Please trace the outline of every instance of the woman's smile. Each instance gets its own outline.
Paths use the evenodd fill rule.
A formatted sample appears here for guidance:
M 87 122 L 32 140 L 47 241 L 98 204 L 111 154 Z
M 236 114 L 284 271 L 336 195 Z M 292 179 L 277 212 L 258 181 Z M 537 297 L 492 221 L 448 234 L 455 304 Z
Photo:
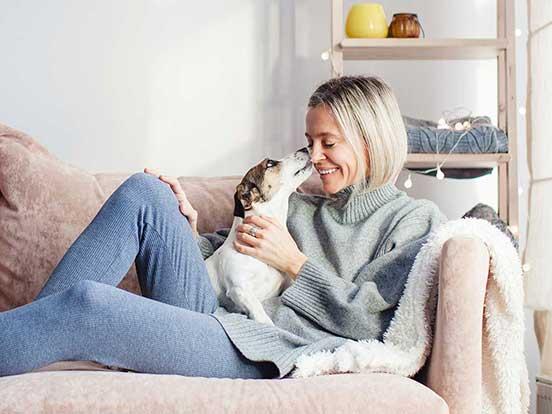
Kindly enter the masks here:
M 334 181 L 335 180 L 337 175 L 340 173 L 340 169 L 338 167 L 334 167 L 332 168 L 317 168 L 317 170 L 323 183 L 324 187 L 335 187 L 335 186 L 328 185 L 330 181 Z
M 321 176 L 327 176 L 336 172 L 337 170 L 338 172 L 338 168 L 331 168 L 323 169 L 319 168 L 318 171 Z

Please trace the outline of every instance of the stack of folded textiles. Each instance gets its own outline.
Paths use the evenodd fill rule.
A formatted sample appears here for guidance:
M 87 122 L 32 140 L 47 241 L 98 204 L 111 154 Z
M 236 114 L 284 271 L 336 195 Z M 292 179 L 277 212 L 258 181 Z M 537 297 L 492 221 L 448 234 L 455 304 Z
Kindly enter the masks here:
M 440 129 L 438 123 L 404 116 L 403 118 L 407 131 L 409 153 L 438 153 L 442 154 L 457 153 L 508 153 L 508 137 L 503 131 L 492 125 L 490 118 L 485 116 L 475 117 L 465 117 L 451 120 L 446 123 L 453 127 L 449 129 Z M 442 169 L 448 178 L 473 178 L 492 173 L 492 168 L 455 169 L 443 167 Z M 467 121 L 471 125 L 465 130 L 455 130 L 453 126 L 458 123 L 463 124 Z M 425 171 L 425 169 L 410 169 L 414 171 Z M 432 171 L 431 176 L 436 174 Z

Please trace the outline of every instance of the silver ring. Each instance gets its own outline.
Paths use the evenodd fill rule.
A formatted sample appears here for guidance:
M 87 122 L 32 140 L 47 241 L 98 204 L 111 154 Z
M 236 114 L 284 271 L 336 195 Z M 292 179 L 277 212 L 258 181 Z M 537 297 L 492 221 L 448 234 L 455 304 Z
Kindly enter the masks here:
M 251 236 L 256 238 L 256 236 L 257 228 L 253 226 L 250 226 L 249 231 L 248 229 L 248 234 L 251 235 Z

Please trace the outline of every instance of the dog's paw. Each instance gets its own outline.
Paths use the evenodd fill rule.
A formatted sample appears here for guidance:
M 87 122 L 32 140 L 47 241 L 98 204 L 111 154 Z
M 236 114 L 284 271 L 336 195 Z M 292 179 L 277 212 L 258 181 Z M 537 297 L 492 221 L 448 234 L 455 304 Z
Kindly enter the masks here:
M 260 315 L 251 318 L 260 323 L 262 323 L 267 324 L 271 326 L 274 326 L 274 324 L 272 320 L 266 315 Z

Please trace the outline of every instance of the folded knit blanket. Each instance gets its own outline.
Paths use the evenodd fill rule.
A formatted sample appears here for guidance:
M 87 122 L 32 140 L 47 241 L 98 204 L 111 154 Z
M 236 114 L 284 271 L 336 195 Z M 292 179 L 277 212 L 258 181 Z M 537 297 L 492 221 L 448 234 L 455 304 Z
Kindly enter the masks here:
M 439 129 L 438 124 L 431 121 L 421 120 L 404 116 L 403 118 L 407 131 L 409 153 L 436 153 L 447 154 L 452 151 L 454 153 L 508 153 L 508 138 L 505 132 L 493 125 L 488 117 L 468 117 L 450 121 L 453 126 L 457 122 L 469 121 L 472 125 L 467 130 Z
M 326 374 L 350 372 L 386 372 L 410 377 L 417 373 L 423 366 L 430 352 L 432 343 L 432 327 L 436 308 L 439 259 L 443 245 L 450 238 L 456 236 L 475 236 L 484 241 L 490 252 L 490 272 L 485 299 L 483 343 L 483 361 L 490 361 L 483 365 L 482 401 L 483 413 L 527 413 L 529 405 L 529 389 L 527 368 L 524 355 L 524 326 L 522 272 L 519 257 L 510 240 L 499 230 L 484 219 L 467 218 L 447 222 L 432 233 L 418 254 L 410 272 L 406 286 L 393 319 L 382 340 L 349 341 L 332 352 L 324 351 L 300 357 L 293 372 L 293 377 L 306 377 Z

